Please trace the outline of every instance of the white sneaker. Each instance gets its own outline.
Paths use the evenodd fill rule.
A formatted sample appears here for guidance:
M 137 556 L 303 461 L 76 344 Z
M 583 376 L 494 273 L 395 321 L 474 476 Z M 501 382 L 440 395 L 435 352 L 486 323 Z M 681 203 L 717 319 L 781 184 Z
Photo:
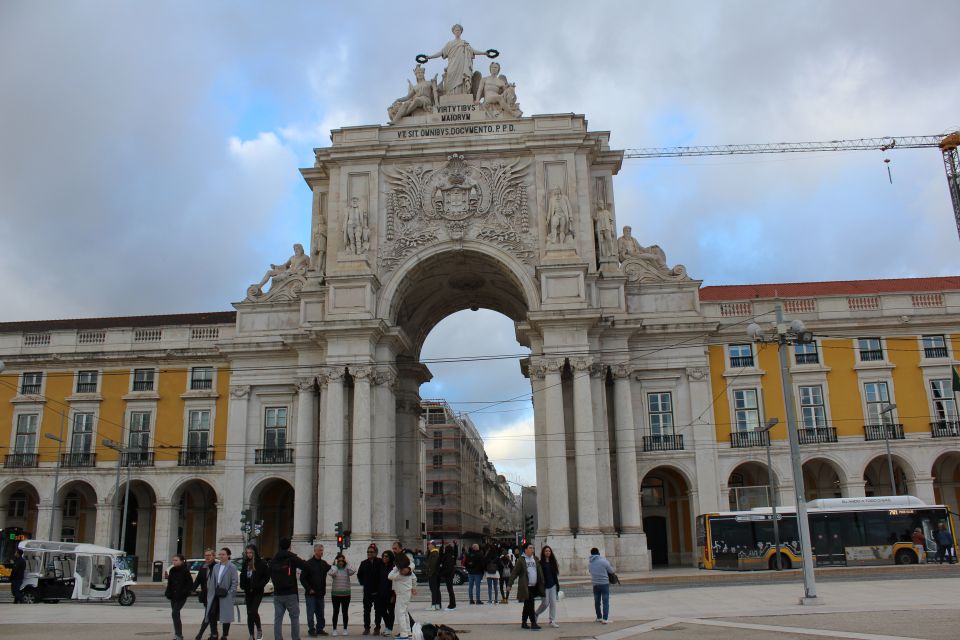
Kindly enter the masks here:
M 600 618 L 596 618 L 596 622 L 598 623 L 601 623 L 602 621 L 602 619 Z
M 552 627 L 555 628 L 559 628 L 559 626 L 556 622 L 552 621 L 548 624 Z
M 608 620 L 604 619 L 602 621 L 601 619 L 601 624 L 607 624 L 609 623 Z
M 331 636 L 335 636 L 334 637 L 338 635 L 338 633 L 335 629 L 331 631 Z
M 344 628 L 343 628 L 341 636 L 346 636 L 348 635 L 348 631 L 346 627 Z

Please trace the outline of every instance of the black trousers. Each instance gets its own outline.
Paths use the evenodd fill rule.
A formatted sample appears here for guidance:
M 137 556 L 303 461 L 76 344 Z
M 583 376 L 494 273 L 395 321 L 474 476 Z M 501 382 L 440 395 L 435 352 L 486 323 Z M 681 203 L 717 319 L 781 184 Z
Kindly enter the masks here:
M 200 629 L 196 637 L 199 639 L 202 638 L 205 631 L 209 625 L 210 631 L 210 637 L 218 637 L 217 626 L 217 620 L 219 616 L 219 599 L 214 598 L 214 602 L 207 607 L 206 613 Z
M 175 634 L 177 638 L 183 638 L 182 623 L 180 613 L 187 600 L 185 599 L 180 599 L 178 600 L 171 600 L 171 611 Z
M 535 603 L 535 598 L 531 590 L 527 599 L 523 601 L 522 621 L 525 625 L 529 619 L 531 625 L 537 625 Z
M 245 596 L 247 617 L 247 624 L 249 633 L 252 637 L 254 634 L 254 630 L 261 631 L 262 628 L 259 610 L 264 595 L 261 591 L 260 593 L 250 593 Z
M 448 608 L 456 608 L 456 599 L 453 586 L 453 576 L 452 574 L 445 577 L 445 582 L 448 595 Z
M 378 594 L 376 601 L 377 616 L 382 622 L 383 628 L 392 630 L 394 622 L 394 605 L 392 601 L 392 592 L 389 591 L 385 594 Z
M 377 594 L 364 592 L 363 597 L 363 612 L 364 628 L 369 629 L 371 625 L 371 609 L 374 609 L 374 624 L 379 627 L 381 625 L 382 617 L 382 613 L 379 607 L 376 606 L 377 598 Z
M 338 615 L 342 610 L 342 628 L 346 629 L 348 625 L 348 610 L 351 598 L 349 595 L 332 595 L 333 607 L 333 629 L 336 631 L 338 619 Z
M 428 578 L 428 582 L 431 594 L 431 605 L 441 605 L 440 577 L 439 575 L 435 575 Z

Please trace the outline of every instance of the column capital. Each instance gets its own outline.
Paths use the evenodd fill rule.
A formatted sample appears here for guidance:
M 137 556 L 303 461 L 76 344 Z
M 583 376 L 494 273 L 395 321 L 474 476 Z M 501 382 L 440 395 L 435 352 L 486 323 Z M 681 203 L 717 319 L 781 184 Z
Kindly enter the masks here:
M 376 385 L 382 385 L 395 390 L 398 380 L 398 376 L 397 372 L 390 368 L 384 367 L 376 367 L 373 372 L 372 382 Z
M 705 367 L 686 367 L 686 373 L 688 380 L 693 381 L 700 381 L 706 379 L 709 370 Z
M 576 373 L 585 373 L 590 371 L 594 361 L 592 357 L 579 357 L 570 359 L 570 365 L 572 370 Z
M 590 365 L 590 374 L 591 378 L 605 378 L 609 365 L 599 362 L 595 362 Z
M 251 389 L 251 385 L 230 385 L 230 398 L 240 400 L 246 398 L 249 396 Z
M 317 382 L 322 387 L 326 386 L 331 382 L 340 382 L 345 375 L 345 368 L 342 366 L 326 366 L 321 368 L 321 369 L 317 376 Z
M 350 373 L 354 380 L 355 381 L 361 381 L 363 380 L 370 381 L 373 374 L 373 368 L 369 366 L 350 367 Z
M 298 393 L 307 393 L 315 391 L 317 380 L 316 376 L 306 376 L 304 377 L 298 377 L 295 381 L 295 386 Z
M 548 374 L 561 372 L 565 363 L 565 359 L 561 357 L 539 357 L 531 359 L 530 370 L 532 376 L 542 379 Z
M 629 379 L 633 371 L 633 367 L 627 363 L 619 363 L 611 366 L 611 372 L 614 379 Z

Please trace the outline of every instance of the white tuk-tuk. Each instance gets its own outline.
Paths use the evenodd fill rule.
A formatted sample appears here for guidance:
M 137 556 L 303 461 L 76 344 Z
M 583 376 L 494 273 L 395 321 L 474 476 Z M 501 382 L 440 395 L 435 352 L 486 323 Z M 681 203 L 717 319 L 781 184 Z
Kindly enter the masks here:
M 121 606 L 130 606 L 136 601 L 135 593 L 131 588 L 135 583 L 132 577 L 132 572 L 126 565 L 126 552 L 90 544 L 27 540 L 19 544 L 27 564 L 22 590 L 24 601 L 28 603 L 65 600 L 91 601 L 116 599 Z

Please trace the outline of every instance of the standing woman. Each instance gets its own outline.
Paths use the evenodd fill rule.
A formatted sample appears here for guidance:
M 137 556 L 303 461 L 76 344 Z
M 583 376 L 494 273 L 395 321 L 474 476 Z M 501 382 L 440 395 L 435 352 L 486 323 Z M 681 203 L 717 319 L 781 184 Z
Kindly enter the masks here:
M 239 578 L 238 571 L 231 561 L 231 550 L 225 546 L 218 553 L 219 563 L 212 568 L 208 580 L 208 599 L 207 616 L 210 620 L 211 625 L 218 620 L 222 626 L 221 640 L 227 640 L 234 613 L 234 603 L 235 595 L 239 585 Z
M 456 599 L 453 587 L 453 582 L 457 558 L 456 550 L 452 545 L 448 544 L 445 548 L 441 566 L 441 576 L 445 583 L 448 595 L 448 602 L 447 611 L 452 611 L 456 610 Z
M 487 604 L 492 605 L 497 604 L 500 600 L 498 592 L 499 588 L 500 570 L 499 550 L 494 545 L 488 545 L 485 560 L 486 561 L 485 574 L 487 585 L 488 597 Z
M 194 588 L 193 579 L 187 566 L 183 555 L 175 554 L 172 560 L 172 566 L 169 571 L 167 585 L 164 595 L 170 602 L 175 634 L 175 640 L 183 640 L 183 633 L 180 612 Z
M 350 576 L 355 575 L 355 570 L 348 566 L 345 556 L 341 553 L 335 557 L 335 562 L 329 573 L 332 579 L 333 623 L 332 635 L 337 636 L 337 628 L 338 614 L 342 611 L 342 636 L 348 635 L 348 609 L 351 597 Z
M 395 557 L 392 551 L 386 549 L 382 555 L 382 566 L 379 578 L 379 587 L 377 593 L 376 607 L 383 624 L 383 636 L 392 637 L 395 613 L 395 597 L 392 586 L 392 582 L 388 577 L 395 565 Z
M 546 545 L 542 548 L 540 560 L 542 570 L 544 577 L 544 597 L 540 605 L 536 611 L 538 617 L 549 607 L 549 625 L 554 628 L 558 628 L 556 612 L 559 590 L 559 574 L 558 563 L 551 547 Z
M 259 607 L 264 596 L 264 589 L 270 577 L 269 569 L 265 561 L 261 559 L 258 549 L 255 544 L 249 544 L 245 549 L 243 569 L 240 574 L 240 589 L 244 592 L 247 615 L 247 623 L 250 640 L 262 640 L 262 628 L 259 613 Z

